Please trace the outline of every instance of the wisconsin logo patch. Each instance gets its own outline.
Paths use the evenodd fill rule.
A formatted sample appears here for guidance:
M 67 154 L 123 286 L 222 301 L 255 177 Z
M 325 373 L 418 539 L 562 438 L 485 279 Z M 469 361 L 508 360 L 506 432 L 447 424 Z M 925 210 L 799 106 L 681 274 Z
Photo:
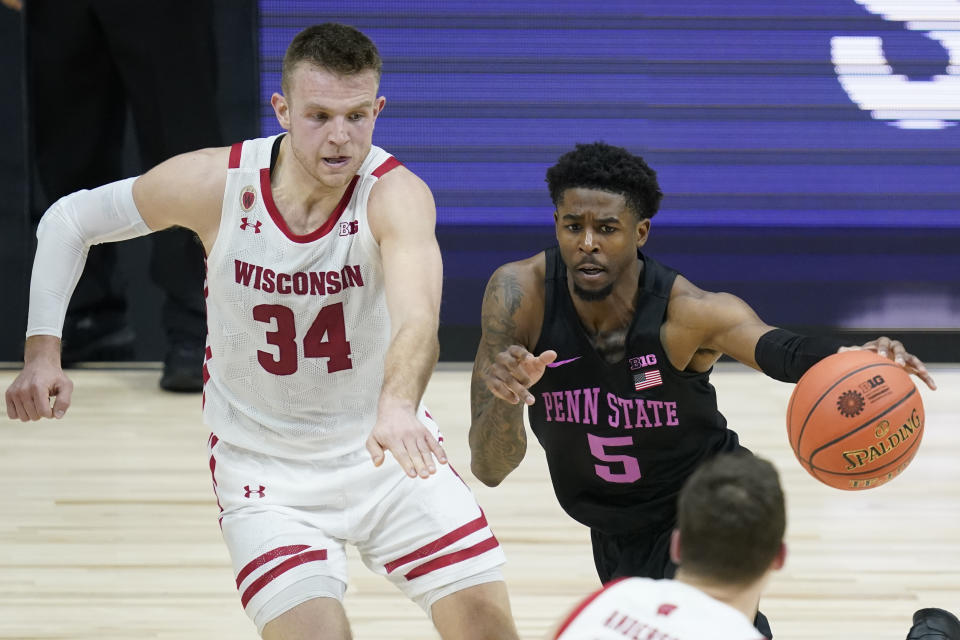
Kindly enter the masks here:
M 251 185 L 244 187 L 240 195 L 240 201 L 241 207 L 244 212 L 248 212 L 253 208 L 256 203 L 257 197 L 256 189 Z

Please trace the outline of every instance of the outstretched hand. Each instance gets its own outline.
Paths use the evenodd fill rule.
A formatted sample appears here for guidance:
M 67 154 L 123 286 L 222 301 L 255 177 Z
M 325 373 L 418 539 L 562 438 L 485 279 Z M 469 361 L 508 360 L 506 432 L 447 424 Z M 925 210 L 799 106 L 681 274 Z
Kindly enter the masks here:
M 409 477 L 427 478 L 436 472 L 435 458 L 441 464 L 447 463 L 447 457 L 442 446 L 424 424 L 411 412 L 399 409 L 381 412 L 366 443 L 366 447 L 375 466 L 379 466 L 385 461 L 385 452 L 390 451 Z
M 523 402 L 527 405 L 533 405 L 536 398 L 527 390 L 540 380 L 547 366 L 555 361 L 557 354 L 555 350 L 546 350 L 536 357 L 522 346 L 513 345 L 498 354 L 482 373 L 482 378 L 487 387 L 493 395 L 512 404 Z
M 854 350 L 872 350 L 882 357 L 886 357 L 902 367 L 909 373 L 915 375 L 926 383 L 929 388 L 933 390 L 937 388 L 932 377 L 921 360 L 908 352 L 900 341 L 883 336 L 859 346 L 839 348 L 839 352 Z

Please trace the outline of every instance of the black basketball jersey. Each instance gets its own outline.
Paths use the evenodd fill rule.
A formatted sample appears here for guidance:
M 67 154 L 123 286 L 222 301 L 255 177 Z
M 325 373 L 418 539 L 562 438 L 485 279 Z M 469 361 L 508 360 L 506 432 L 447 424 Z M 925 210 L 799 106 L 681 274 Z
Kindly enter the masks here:
M 539 382 L 529 389 L 537 401 L 528 408 L 530 426 L 545 450 L 553 485 L 562 508 L 576 520 L 598 531 L 613 534 L 673 526 L 676 516 L 676 498 L 685 480 L 704 459 L 718 452 L 738 449 L 738 439 L 717 409 L 715 391 L 709 380 L 709 374 L 678 371 L 670 364 L 660 340 L 660 329 L 665 319 L 669 297 L 677 272 L 639 254 L 644 263 L 636 311 L 627 335 L 625 359 L 610 365 L 594 349 L 578 317 L 567 287 L 566 269 L 557 246 L 546 250 L 545 304 L 543 326 L 534 354 L 551 348 L 559 354 Z

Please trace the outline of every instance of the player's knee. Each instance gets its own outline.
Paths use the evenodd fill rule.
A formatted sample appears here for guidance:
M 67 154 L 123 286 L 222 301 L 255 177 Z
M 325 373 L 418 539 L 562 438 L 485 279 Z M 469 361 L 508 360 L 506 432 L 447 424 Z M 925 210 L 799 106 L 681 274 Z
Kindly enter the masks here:
M 292 584 L 275 595 L 255 612 L 248 611 L 264 640 L 282 640 L 289 637 L 306 638 L 313 640 L 349 640 L 351 636 L 346 616 L 341 603 L 347 586 L 339 580 L 325 576 L 312 576 Z
M 510 608 L 506 587 L 499 570 L 496 569 L 427 594 L 417 602 L 422 606 L 432 598 L 429 610 L 435 626 L 444 640 L 514 640 L 518 637 Z

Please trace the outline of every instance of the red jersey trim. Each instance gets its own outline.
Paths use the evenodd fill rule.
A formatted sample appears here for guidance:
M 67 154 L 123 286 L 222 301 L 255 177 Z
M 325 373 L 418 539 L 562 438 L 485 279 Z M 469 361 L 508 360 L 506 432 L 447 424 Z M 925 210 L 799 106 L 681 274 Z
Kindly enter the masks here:
M 270 216 L 276 225 L 290 241 L 304 244 L 314 241 L 324 236 L 334 228 L 350 201 L 360 177 L 355 175 L 348 186 L 344 194 L 334 210 L 323 225 L 306 235 L 299 235 L 290 230 L 276 206 L 272 196 L 270 172 L 270 168 L 262 168 L 260 172 L 261 192 L 264 203 Z
M 240 163 L 243 144 L 242 142 L 232 144 L 229 156 L 228 169 L 236 169 L 240 167 Z
M 441 556 L 414 568 L 405 575 L 405 579 L 409 581 L 437 570 L 463 561 L 477 556 L 499 546 L 499 542 L 492 534 L 490 537 L 472 546 L 462 550 Z
M 385 564 L 385 568 L 388 574 L 402 566 L 434 554 L 461 539 L 488 526 L 484 515 L 481 510 L 481 515 L 477 518 L 404 556 Z
M 391 156 L 372 172 L 372 175 L 378 179 L 388 172 L 397 167 L 403 166 L 401 162 L 396 159 L 395 157 Z
M 628 579 L 628 577 L 620 577 L 605 584 L 599 589 L 587 597 L 571 611 L 557 631 L 553 638 L 556 640 L 562 634 L 587 606 L 608 589 L 621 581 Z
M 296 567 L 306 563 L 324 561 L 328 558 L 326 549 L 305 551 L 293 556 L 282 562 L 256 580 L 252 582 L 248 588 L 244 591 L 241 597 L 241 605 L 246 608 L 251 599 L 257 595 L 266 585 L 279 576 Z
M 236 577 L 236 585 L 239 590 L 244 580 L 255 570 L 273 560 L 279 557 L 295 555 L 310 548 L 309 545 L 290 545 L 271 550 L 259 556 L 243 567 Z

